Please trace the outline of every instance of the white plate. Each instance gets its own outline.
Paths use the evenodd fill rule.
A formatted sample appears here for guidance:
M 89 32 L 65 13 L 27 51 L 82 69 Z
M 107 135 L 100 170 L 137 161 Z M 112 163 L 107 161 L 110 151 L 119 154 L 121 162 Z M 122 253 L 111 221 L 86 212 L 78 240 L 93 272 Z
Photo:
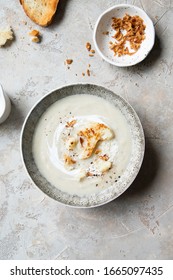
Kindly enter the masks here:
M 95 47 L 101 57 L 108 62 L 114 65 L 122 67 L 135 65 L 143 60 L 149 53 L 153 47 L 155 39 L 155 31 L 153 23 L 147 14 L 141 9 L 135 6 L 126 4 L 120 4 L 122 5 L 117 5 L 107 10 L 102 14 L 100 16 L 95 26 L 93 39 L 95 44 Z M 142 43 L 138 51 L 134 55 L 128 56 L 130 55 L 125 55 L 118 57 L 119 56 L 114 56 L 114 52 L 109 48 L 109 42 L 112 41 L 112 37 L 115 33 L 111 26 L 112 21 L 112 17 L 122 18 L 126 13 L 132 16 L 136 15 L 140 16 L 143 20 L 145 25 L 146 25 L 145 34 L 146 37 Z M 109 35 L 102 34 L 108 30 Z

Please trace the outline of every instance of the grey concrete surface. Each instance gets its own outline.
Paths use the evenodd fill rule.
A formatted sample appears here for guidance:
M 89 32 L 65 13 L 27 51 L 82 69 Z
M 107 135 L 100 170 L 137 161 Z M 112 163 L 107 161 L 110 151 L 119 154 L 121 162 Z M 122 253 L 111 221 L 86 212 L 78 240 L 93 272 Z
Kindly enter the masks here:
M 47 28 L 38 27 L 26 17 L 18 1 L 1 0 L 0 19 L 0 26 L 12 25 L 15 35 L 15 40 L 6 47 L 0 49 L 0 82 L 11 99 L 12 103 L 12 113 L 6 122 L 0 126 L 0 259 L 168 259 L 173 259 L 173 126 L 172 122 L 173 114 L 173 0 L 167 0 L 148 0 L 124 1 L 141 7 L 147 12 L 154 22 L 156 31 L 156 40 L 154 48 L 150 54 L 141 64 L 128 68 L 118 68 L 110 65 L 102 60 L 96 53 L 94 57 L 89 57 L 85 47 L 87 41 L 92 42 L 93 27 L 100 13 L 115 4 L 124 2 L 114 0 L 110 1 L 98 0 L 93 1 L 67 0 L 61 0 L 54 20 L 51 26 Z M 107 87 L 127 99 L 139 115 L 145 132 L 146 142 L 146 150 L 143 164 L 135 181 L 127 191 L 117 199 L 106 205 L 95 209 L 75 209 L 66 207 L 47 197 L 33 184 L 27 176 L 21 160 L 19 143 L 22 124 L 29 110 L 40 97 L 58 87 L 69 84 L 82 82 L 98 84 Z M 32 43 L 29 34 L 30 28 L 39 29 L 42 35 L 42 42 L 38 44 Z M 88 64 L 91 64 L 91 76 L 82 77 L 82 72 L 86 72 Z M 68 70 L 64 63 L 68 57 L 75 61 Z

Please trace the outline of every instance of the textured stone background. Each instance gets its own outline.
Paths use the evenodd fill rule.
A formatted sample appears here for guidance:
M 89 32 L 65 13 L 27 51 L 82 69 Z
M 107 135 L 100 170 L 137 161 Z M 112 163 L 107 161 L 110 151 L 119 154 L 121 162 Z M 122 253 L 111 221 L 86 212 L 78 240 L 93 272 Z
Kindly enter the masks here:
M 12 25 L 15 35 L 15 41 L 5 48 L 0 48 L 0 81 L 11 99 L 13 104 L 11 114 L 8 120 L 0 126 L 0 259 L 173 259 L 173 254 L 173 127 L 172 123 L 173 111 L 173 0 L 110 1 L 102 0 L 89 1 L 71 0 L 61 0 L 53 24 L 47 28 L 38 27 L 26 17 L 18 1 L 1 0 L 0 17 L 0 26 Z M 105 206 L 94 209 L 80 209 L 68 208 L 45 196 L 28 178 L 21 161 L 19 143 L 22 124 L 29 110 L 40 97 L 58 87 L 68 84 L 82 82 L 102 85 L 114 91 L 127 99 L 137 112 L 144 128 L 146 139 L 146 151 L 144 161 L 140 172 L 132 186 L 122 196 Z M 115 4 L 124 2 L 131 3 L 143 8 L 153 20 L 156 28 L 156 42 L 154 48 L 148 57 L 143 62 L 136 66 L 128 68 L 120 68 L 114 67 L 105 62 L 96 54 L 93 58 L 89 57 L 85 47 L 87 41 L 92 42 L 93 27 L 100 13 Z M 39 29 L 43 36 L 41 44 L 31 43 L 29 35 L 30 27 Z M 91 77 L 82 77 L 82 72 L 86 71 L 89 62 L 91 66 Z M 69 70 L 64 64 L 65 58 L 72 58 L 74 62 Z

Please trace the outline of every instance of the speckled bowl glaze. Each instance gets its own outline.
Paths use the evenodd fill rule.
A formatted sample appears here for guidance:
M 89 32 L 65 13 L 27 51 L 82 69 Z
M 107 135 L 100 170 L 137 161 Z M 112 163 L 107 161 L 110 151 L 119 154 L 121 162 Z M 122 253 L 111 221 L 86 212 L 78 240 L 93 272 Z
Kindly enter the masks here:
M 24 123 L 21 135 L 21 151 L 23 162 L 30 177 L 37 187 L 49 196 L 57 201 L 69 206 L 85 208 L 94 207 L 101 205 L 113 200 L 122 194 L 131 184 L 135 178 L 140 168 L 143 159 L 145 143 L 143 130 L 139 118 L 131 106 L 121 97 L 109 90 L 100 86 L 85 84 L 78 84 L 76 85 L 70 85 L 56 90 L 43 97 L 30 111 Z M 95 193 L 81 197 L 77 195 L 70 195 L 67 193 L 61 191 L 49 183 L 40 173 L 34 161 L 32 153 L 32 140 L 35 128 L 40 117 L 51 104 L 65 97 L 76 94 L 84 94 L 95 95 L 103 98 L 112 103 L 116 107 L 117 107 L 126 119 L 130 128 L 132 137 L 132 151 L 129 163 L 126 169 L 119 180 L 112 185 L 96 194 Z
M 121 67 L 125 67 L 134 65 L 142 61 L 149 53 L 153 47 L 155 39 L 155 31 L 154 26 L 152 21 L 146 13 L 140 8 L 133 5 L 125 4 L 119 4 L 121 5 L 116 5 L 112 7 L 107 10 L 102 14 L 100 16 L 97 21 L 95 26 L 93 38 L 95 45 L 95 47 L 101 57 L 108 62 L 114 65 Z M 114 52 L 109 48 L 109 42 L 112 41 L 112 37 L 115 33 L 111 26 L 112 17 L 122 18 L 126 13 L 132 16 L 136 15 L 140 16 L 143 20 L 146 26 L 145 33 L 146 38 L 142 43 L 138 51 L 133 55 L 114 56 Z M 109 35 L 104 35 L 105 31 L 109 31 Z

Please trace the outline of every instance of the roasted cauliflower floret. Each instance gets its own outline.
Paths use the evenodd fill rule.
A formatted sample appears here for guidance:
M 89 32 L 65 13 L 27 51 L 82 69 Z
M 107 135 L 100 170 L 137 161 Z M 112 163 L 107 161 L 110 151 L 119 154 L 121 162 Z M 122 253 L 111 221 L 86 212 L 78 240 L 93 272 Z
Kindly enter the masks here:
M 99 172 L 102 173 L 106 172 L 107 171 L 112 167 L 112 163 L 109 161 L 102 160 L 101 158 L 100 158 L 96 160 L 94 164 L 95 169 Z
M 72 150 L 74 149 L 77 143 L 77 139 L 74 137 L 69 137 L 69 138 L 66 143 L 66 148 L 71 151 Z
M 78 135 L 82 141 L 80 139 L 80 142 L 82 142 L 82 152 L 80 156 L 81 159 L 85 159 L 89 158 L 92 154 L 98 142 L 99 141 L 103 141 L 112 139 L 114 135 L 110 128 L 105 125 L 106 124 L 100 123 L 93 123 L 93 124 L 83 130 L 79 131 Z

